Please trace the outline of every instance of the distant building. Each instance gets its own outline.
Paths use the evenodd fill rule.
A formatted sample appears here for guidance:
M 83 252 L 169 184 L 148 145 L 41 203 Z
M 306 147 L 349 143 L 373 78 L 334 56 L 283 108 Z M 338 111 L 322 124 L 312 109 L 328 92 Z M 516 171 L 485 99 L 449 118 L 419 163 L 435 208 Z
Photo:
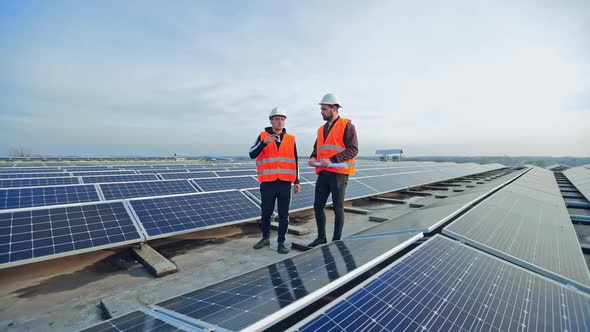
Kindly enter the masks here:
M 377 160 L 384 161 L 401 161 L 402 159 L 403 150 L 401 149 L 386 149 L 382 150 L 376 150 Z

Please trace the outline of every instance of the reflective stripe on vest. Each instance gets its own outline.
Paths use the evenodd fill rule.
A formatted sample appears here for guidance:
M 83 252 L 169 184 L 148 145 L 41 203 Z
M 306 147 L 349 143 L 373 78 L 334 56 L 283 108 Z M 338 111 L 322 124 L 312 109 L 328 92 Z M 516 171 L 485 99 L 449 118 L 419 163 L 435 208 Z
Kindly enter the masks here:
M 296 171 L 287 169 L 274 169 L 270 170 L 264 170 L 256 172 L 260 175 L 263 174 L 274 174 L 283 173 L 292 174 L 296 175 Z
M 333 150 L 337 150 L 335 151 L 341 152 L 345 150 L 346 149 L 341 147 L 334 145 L 325 144 L 323 145 L 317 149 L 317 152 L 322 151 L 328 149 Z
M 291 182 L 295 182 L 297 173 L 297 167 L 294 150 L 295 148 L 295 136 L 285 133 L 279 148 L 275 142 L 273 142 L 266 145 L 256 160 L 256 165 L 259 182 L 270 182 L 278 180 Z M 263 140 L 270 136 L 271 134 L 265 131 L 260 133 L 260 139 Z
M 275 162 L 280 162 L 278 161 L 285 162 L 294 163 L 296 162 L 294 158 L 293 159 L 289 158 L 270 158 L 259 161 L 256 161 L 256 165 L 262 165 L 266 163 Z
M 316 149 L 317 153 L 317 159 L 327 159 L 343 151 L 345 151 L 346 147 L 343 140 L 344 132 L 345 129 L 350 120 L 342 118 L 339 118 L 333 125 L 326 138 L 324 140 L 324 130 L 325 126 L 321 126 L 318 130 L 317 143 Z M 325 170 L 336 173 L 351 175 L 355 174 L 355 158 L 345 161 L 346 167 L 342 168 L 332 167 L 324 167 L 320 166 L 316 167 L 316 173 L 320 174 L 321 170 Z

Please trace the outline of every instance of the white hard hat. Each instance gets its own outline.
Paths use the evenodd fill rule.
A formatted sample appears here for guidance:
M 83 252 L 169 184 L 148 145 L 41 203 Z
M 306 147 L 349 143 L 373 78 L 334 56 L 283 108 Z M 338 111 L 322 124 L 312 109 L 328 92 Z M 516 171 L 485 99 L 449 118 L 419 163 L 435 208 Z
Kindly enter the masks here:
M 340 107 L 342 107 L 342 106 L 338 98 L 333 93 L 329 93 L 324 96 L 319 104 L 320 105 L 324 104 L 329 105 L 336 105 Z
M 272 109 L 269 115 L 269 119 L 272 119 L 272 117 L 277 116 L 282 116 L 286 118 L 287 118 L 286 111 L 281 108 L 277 107 L 276 107 Z

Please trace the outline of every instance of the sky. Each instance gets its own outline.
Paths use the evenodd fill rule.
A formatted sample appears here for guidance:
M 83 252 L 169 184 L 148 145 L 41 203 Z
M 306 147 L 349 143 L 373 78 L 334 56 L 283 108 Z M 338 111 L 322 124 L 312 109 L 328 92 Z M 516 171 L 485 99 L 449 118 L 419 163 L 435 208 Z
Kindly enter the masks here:
M 295 135 L 300 156 L 311 152 L 318 127 L 323 124 L 318 104 L 325 92 L 335 93 L 342 101 L 341 117 L 349 118 L 357 129 L 360 155 L 372 156 L 376 149 L 402 148 L 407 156 L 590 156 L 590 1 L 157 1 L 0 1 L 0 156 L 17 147 L 33 154 L 95 156 L 168 156 L 173 154 L 245 156 L 261 130 L 269 125 L 268 112 L 277 105 L 287 110 L 286 130 Z

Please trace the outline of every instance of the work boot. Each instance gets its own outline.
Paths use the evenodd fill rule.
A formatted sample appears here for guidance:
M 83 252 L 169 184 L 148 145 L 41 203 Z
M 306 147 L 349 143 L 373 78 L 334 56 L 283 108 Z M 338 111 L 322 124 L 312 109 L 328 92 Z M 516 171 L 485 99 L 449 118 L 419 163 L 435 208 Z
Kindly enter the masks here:
M 265 238 L 262 238 L 260 241 L 255 244 L 254 244 L 253 248 L 256 249 L 260 249 L 264 247 L 268 247 L 270 246 L 270 242 L 269 239 Z
M 307 245 L 309 247 L 315 247 L 319 245 L 326 244 L 327 242 L 327 240 L 325 239 L 316 238 L 315 240 Z
M 284 243 L 280 242 L 278 243 L 277 252 L 281 254 L 285 254 L 289 253 L 289 249 L 285 247 Z

